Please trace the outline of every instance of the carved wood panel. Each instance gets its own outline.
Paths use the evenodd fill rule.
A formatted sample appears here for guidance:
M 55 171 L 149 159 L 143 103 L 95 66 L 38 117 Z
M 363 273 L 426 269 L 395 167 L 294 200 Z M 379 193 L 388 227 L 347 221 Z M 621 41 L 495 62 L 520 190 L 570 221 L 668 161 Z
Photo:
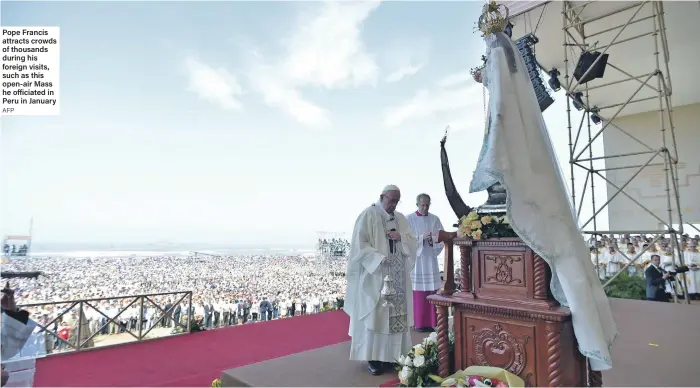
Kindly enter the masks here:
M 460 314 L 462 318 L 460 328 L 462 332 L 462 338 L 466 339 L 466 346 L 461 349 L 464 354 L 460 359 L 462 365 L 457 365 L 461 370 L 471 365 L 478 365 L 499 367 L 507 370 L 523 378 L 529 385 L 536 384 L 533 379 L 536 374 L 536 364 L 535 343 L 536 327 L 534 322 L 518 322 L 502 320 L 494 320 L 482 317 L 478 317 L 467 314 Z
M 521 255 L 486 254 L 484 256 L 484 271 L 485 283 L 506 286 L 518 286 L 523 287 L 525 282 L 524 279 L 524 261 Z
M 477 266 L 479 270 L 478 277 L 477 294 L 484 296 L 504 296 L 510 299 L 514 298 L 519 299 L 523 299 L 528 297 L 528 289 L 531 285 L 527 277 L 529 273 L 528 269 L 532 264 L 527 262 L 527 257 L 523 251 L 504 251 L 480 250 L 475 258 L 479 261 Z

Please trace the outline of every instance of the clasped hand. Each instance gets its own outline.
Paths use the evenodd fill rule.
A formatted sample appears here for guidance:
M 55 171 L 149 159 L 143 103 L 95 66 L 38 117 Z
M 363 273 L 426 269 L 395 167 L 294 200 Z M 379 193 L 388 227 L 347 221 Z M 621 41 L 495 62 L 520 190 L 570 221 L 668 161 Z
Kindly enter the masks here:
M 401 241 L 401 234 L 396 231 L 389 231 L 387 234 L 388 238 L 394 241 Z

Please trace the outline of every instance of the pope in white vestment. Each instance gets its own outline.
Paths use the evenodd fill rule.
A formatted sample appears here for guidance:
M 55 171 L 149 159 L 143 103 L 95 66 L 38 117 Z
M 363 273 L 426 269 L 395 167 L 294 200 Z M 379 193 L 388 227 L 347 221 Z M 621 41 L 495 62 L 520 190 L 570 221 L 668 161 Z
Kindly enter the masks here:
M 407 221 L 418 241 L 415 266 L 411 274 L 411 280 L 413 287 L 414 326 L 419 331 L 428 332 L 433 331 L 437 324 L 436 307 L 428 302 L 428 296 L 435 294 L 441 286 L 441 279 L 437 256 L 442 252 L 445 244 L 436 242 L 439 231 L 444 230 L 438 217 L 429 212 L 431 198 L 426 194 L 420 194 L 416 200 L 417 211 L 406 216 Z
M 400 192 L 397 186 L 389 185 L 383 190 L 379 201 L 365 209 L 358 218 L 355 224 L 348 258 L 347 279 L 347 289 L 344 310 L 350 317 L 349 335 L 351 339 L 350 360 L 368 361 L 370 373 L 377 375 L 390 368 L 390 364 L 395 362 L 412 348 L 410 329 L 413 324 L 413 311 L 410 277 L 414 264 L 417 242 L 413 235 L 404 215 L 394 210 L 400 199 Z M 388 303 L 384 303 L 381 296 L 384 279 L 388 276 L 392 284 L 397 296 Z

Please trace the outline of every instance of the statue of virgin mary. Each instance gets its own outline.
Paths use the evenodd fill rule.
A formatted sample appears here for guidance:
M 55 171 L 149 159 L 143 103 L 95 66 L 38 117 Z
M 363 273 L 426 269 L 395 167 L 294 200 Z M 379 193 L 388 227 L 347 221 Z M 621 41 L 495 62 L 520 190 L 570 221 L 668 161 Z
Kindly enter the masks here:
M 514 230 L 524 242 L 547 262 L 553 275 L 551 287 L 554 297 L 571 311 L 574 329 L 581 353 L 587 357 L 593 370 L 606 370 L 612 367 L 610 348 L 618 333 L 607 298 L 590 259 L 590 254 L 578 225 L 577 218 L 571 205 L 565 184 L 524 62 L 517 47 L 505 32 L 508 22 L 507 9 L 492 2 L 485 5 L 479 24 L 487 47 L 485 67 L 472 73 L 477 81 L 481 80 L 488 90 L 488 117 L 483 145 L 470 186 L 470 193 L 501 186 L 505 189 L 506 202 L 504 209 Z

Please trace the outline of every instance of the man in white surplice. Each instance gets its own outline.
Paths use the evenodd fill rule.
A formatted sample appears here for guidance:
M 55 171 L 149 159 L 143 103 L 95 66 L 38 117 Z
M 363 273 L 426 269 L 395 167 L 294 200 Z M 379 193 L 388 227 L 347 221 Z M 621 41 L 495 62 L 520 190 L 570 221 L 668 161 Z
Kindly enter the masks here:
M 417 211 L 406 216 L 407 221 L 418 241 L 415 266 L 411 274 L 413 289 L 414 326 L 419 332 L 432 332 L 437 324 L 437 318 L 435 306 L 429 303 L 428 296 L 433 295 L 441 287 L 441 280 L 437 257 L 443 250 L 444 244 L 436 242 L 438 233 L 443 227 L 438 217 L 433 214 L 429 213 L 431 198 L 426 194 L 418 194 L 416 201 Z
M 367 361 L 370 373 L 377 376 L 389 368 L 402 355 L 407 353 L 413 346 L 409 329 L 413 324 L 410 272 L 413 268 L 417 242 L 403 214 L 395 211 L 401 195 L 397 186 L 389 185 L 384 188 L 378 202 L 370 206 L 361 213 L 355 224 L 348 260 L 347 277 L 347 290 L 344 310 L 350 317 L 349 335 L 352 339 L 351 344 L 350 360 Z M 391 278 L 393 287 L 396 291 L 396 296 L 388 305 L 383 302 L 381 295 L 384 279 L 387 275 Z

